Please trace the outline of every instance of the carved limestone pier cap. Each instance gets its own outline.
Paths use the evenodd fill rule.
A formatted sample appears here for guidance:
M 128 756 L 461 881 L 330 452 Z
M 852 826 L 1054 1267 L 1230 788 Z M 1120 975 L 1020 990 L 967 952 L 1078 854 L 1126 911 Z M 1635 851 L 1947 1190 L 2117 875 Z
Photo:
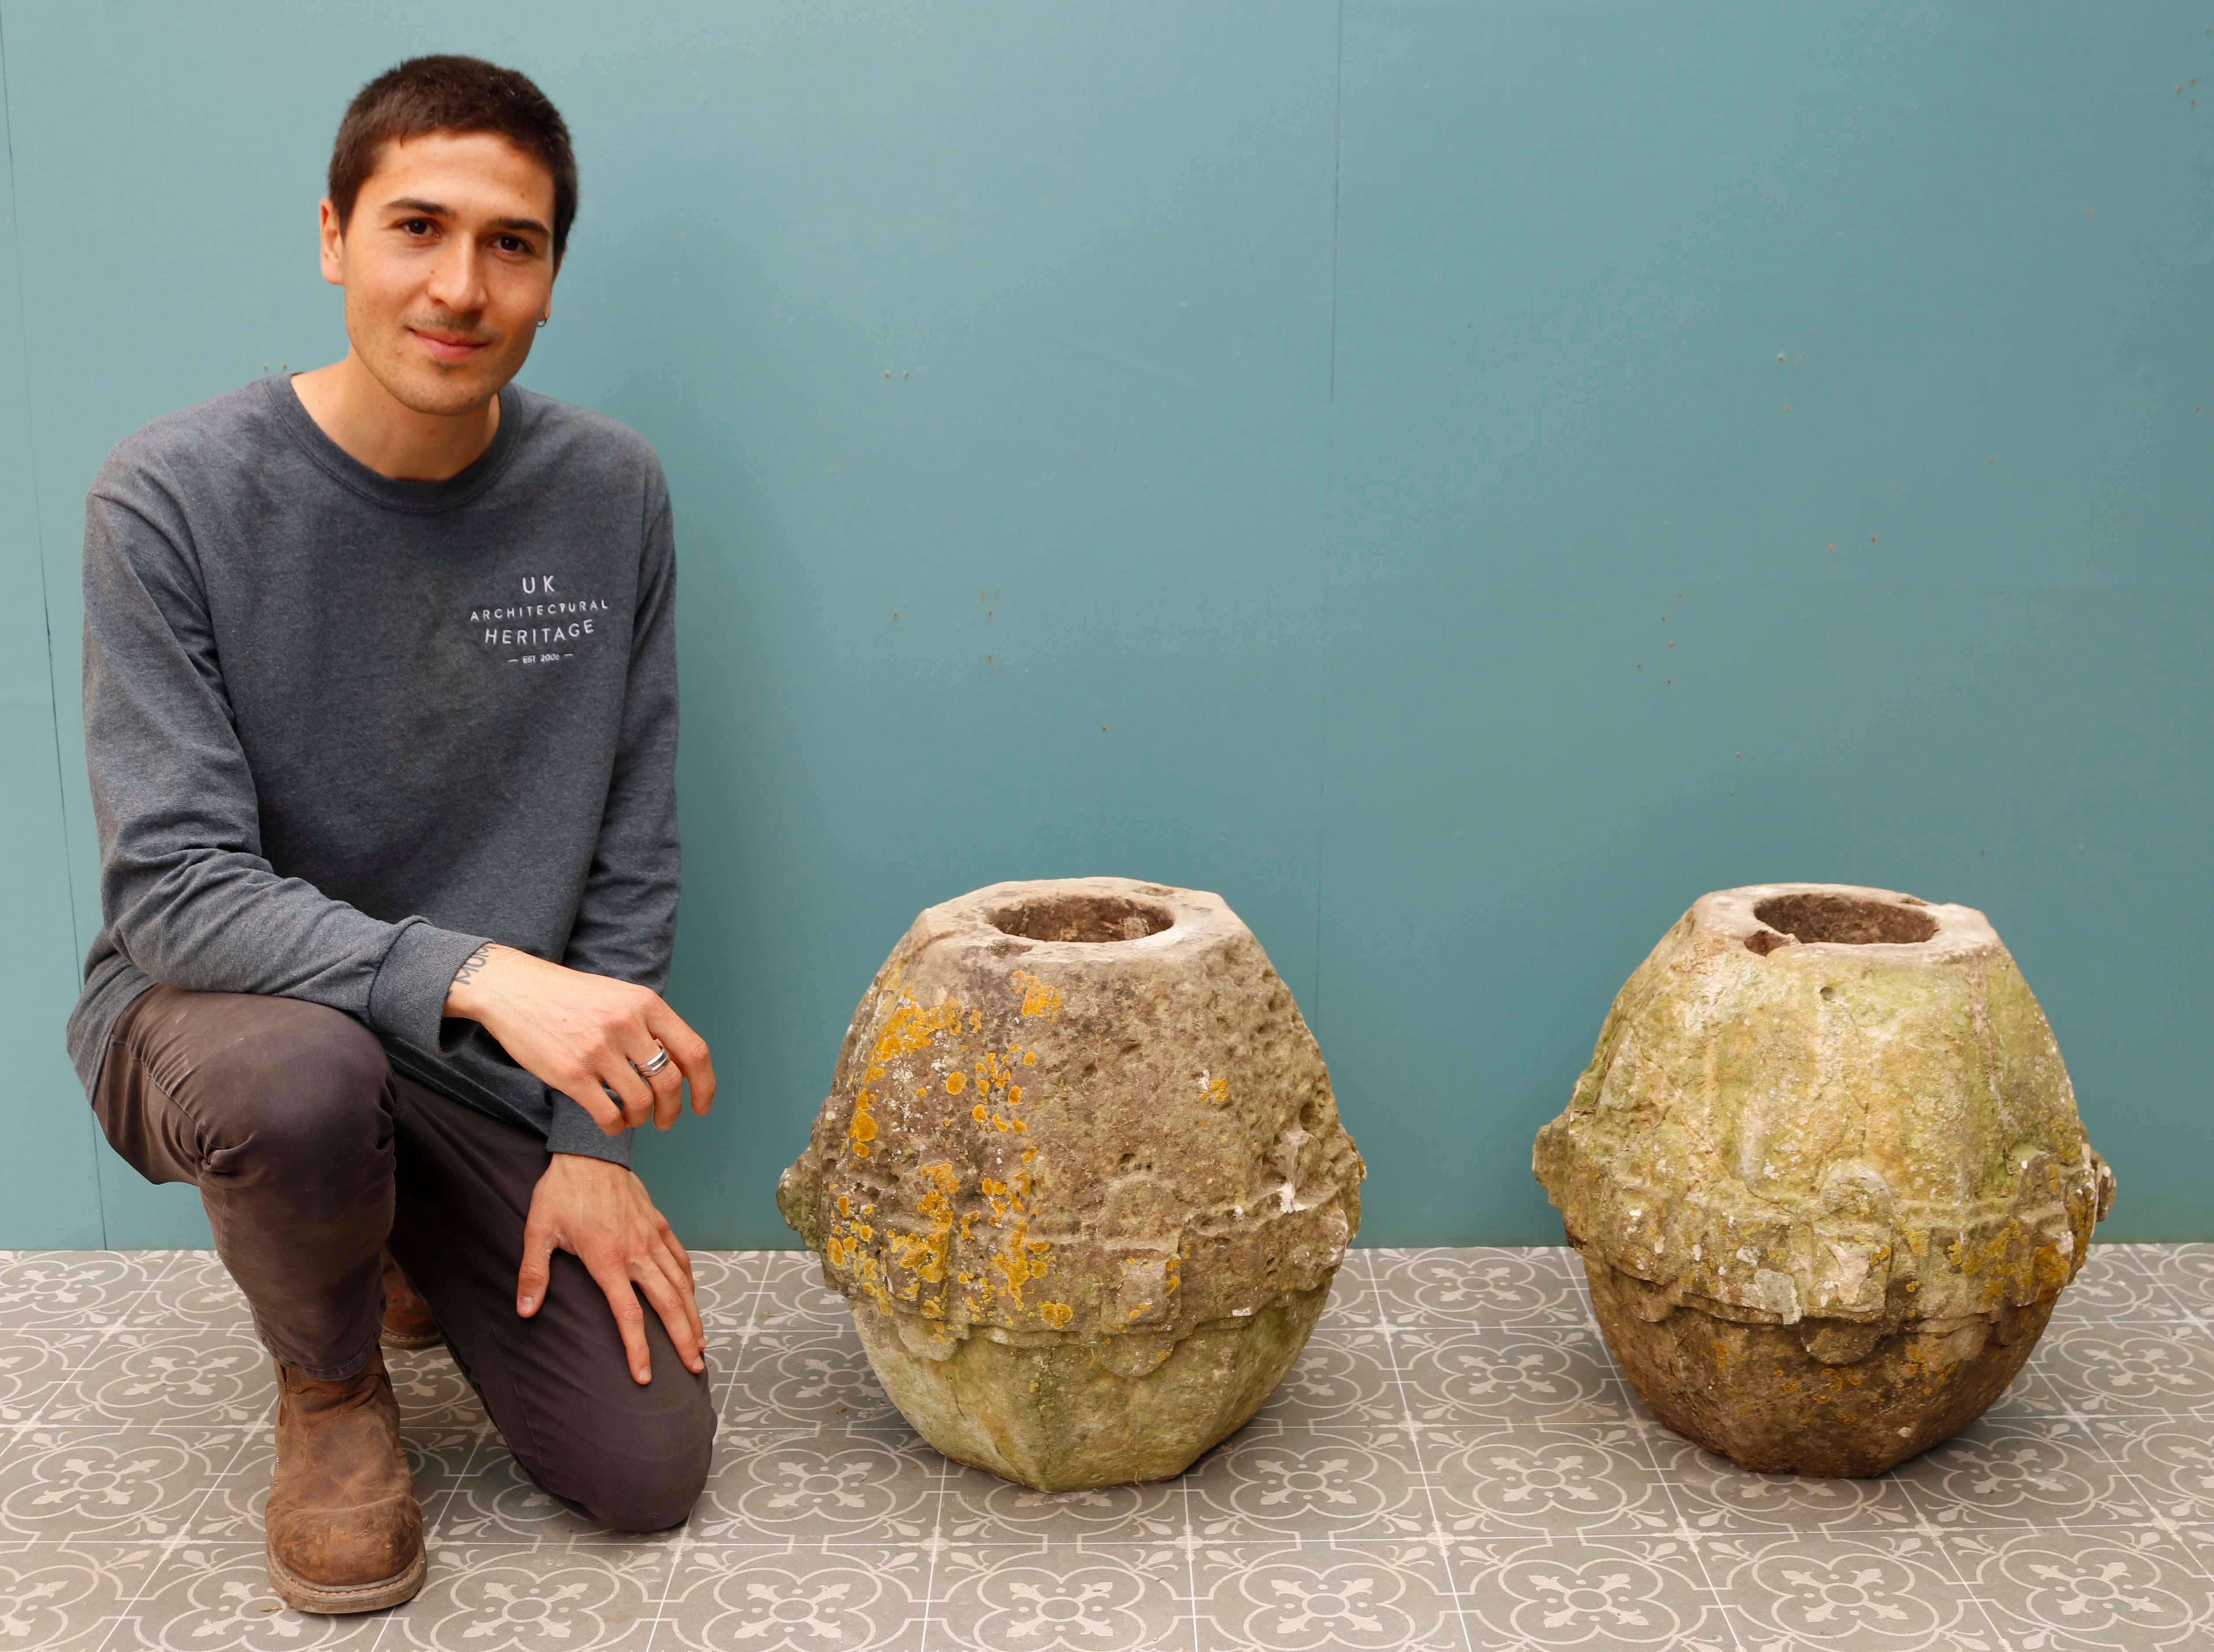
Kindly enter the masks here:
M 1116 877 L 996 884 L 924 911 L 894 949 L 854 1013 L 807 1149 L 779 1183 L 780 1207 L 849 1303 L 872 1365 L 902 1414 L 945 1454 L 1043 1489 L 1062 1490 L 1172 1476 L 1253 1415 L 1300 1351 L 1358 1223 L 1361 1161 L 1339 1119 L 1324 1063 L 1293 997 L 1250 930 L 1217 895 Z
M 1771 883 L 1706 894 L 1670 930 L 1618 995 L 1566 1110 L 1538 1133 L 1532 1164 L 1583 1259 L 1603 1333 L 1640 1395 L 1660 1421 L 1746 1467 L 1833 1476 L 1871 1476 L 1949 1437 L 1985 1410 L 2021 1368 L 2113 1199 L 2113 1176 L 2086 1141 L 2060 1052 L 2035 997 L 1983 913 L 1891 891 L 1849 886 Z

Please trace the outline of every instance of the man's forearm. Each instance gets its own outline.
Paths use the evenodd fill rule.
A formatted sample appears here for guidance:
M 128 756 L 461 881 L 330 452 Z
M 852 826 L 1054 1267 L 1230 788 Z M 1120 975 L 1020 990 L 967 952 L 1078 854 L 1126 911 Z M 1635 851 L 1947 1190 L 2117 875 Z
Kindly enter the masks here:
M 567 967 L 495 942 L 486 942 L 456 967 L 443 999 L 445 1014 L 478 1021 L 517 1064 L 584 1109 L 609 1137 L 651 1119 L 663 1130 L 670 1127 L 681 1108 L 683 1087 L 690 1082 L 694 1112 L 705 1114 L 712 1102 L 715 1083 L 706 1044 L 651 989 Z
M 134 966 L 154 980 L 181 989 L 294 997 L 352 1013 L 378 1032 L 430 1054 L 442 1053 L 444 987 L 462 960 L 483 943 L 479 937 L 438 928 L 419 917 L 388 924 L 327 897 L 297 878 L 279 878 L 256 857 L 217 850 L 175 856 L 167 876 L 151 876 L 137 860 L 132 872 L 107 876 L 105 904 L 115 939 Z
M 487 940 L 473 949 L 457 967 L 448 989 L 443 1005 L 444 1014 L 449 1017 L 475 1020 L 469 1005 L 475 1000 L 471 989 L 489 960 L 496 944 Z

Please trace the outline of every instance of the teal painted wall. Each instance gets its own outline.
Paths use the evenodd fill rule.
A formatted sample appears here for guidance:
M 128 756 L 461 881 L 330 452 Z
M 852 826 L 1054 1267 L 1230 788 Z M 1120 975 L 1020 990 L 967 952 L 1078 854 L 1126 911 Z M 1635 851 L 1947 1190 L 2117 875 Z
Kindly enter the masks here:
M 694 1243 L 785 1244 L 769 1189 L 802 1142 L 853 1001 L 917 908 L 997 878 L 1111 871 L 1218 889 L 1254 925 L 1311 1015 L 1370 1169 L 1367 1242 L 1550 1242 L 1558 1229 L 1526 1170 L 1530 1135 L 1562 1105 L 1613 991 L 1675 915 L 1706 888 L 1786 877 L 1877 882 L 1985 909 L 2041 995 L 2121 1190 L 2113 1237 L 2214 1239 L 2205 916 L 2214 668 L 2209 196 L 2214 42 L 2196 8 L 1605 0 L 1118 4 L 194 7 L 0 2 L 12 198 L 0 284 L 0 625 L 9 951 L 0 999 L 16 1128 L 0 1173 L 0 1244 L 204 1242 L 190 1191 L 147 1188 L 98 1144 L 58 1050 L 76 955 L 98 920 L 76 693 L 81 496 L 105 448 L 142 421 L 280 364 L 319 364 L 343 349 L 336 295 L 315 277 L 313 214 L 331 127 L 358 82 L 412 51 L 472 50 L 525 67 L 569 114 L 584 167 L 584 215 L 527 382 L 625 418 L 661 450 L 679 511 L 687 893 L 672 998 L 713 1041 L 726 1089 L 716 1118 L 646 1144 L 641 1167 Z
M 0 814 L 0 931 L 8 940 L 0 957 L 0 1048 L 9 1052 L 0 1086 L 10 1142 L 0 1159 L 0 1246 L 96 1247 L 103 1243 L 102 1204 L 95 1172 L 96 1128 L 54 1029 L 75 1001 L 80 944 L 73 923 L 63 788 L 64 769 L 55 716 L 58 655 L 50 647 L 40 499 L 34 479 L 34 446 L 25 365 L 25 310 L 21 298 L 19 221 L 10 180 L 0 175 L 0 776 L 4 776 L 7 806 Z M 0 137 L 13 131 L 14 114 L 0 74 Z M 60 665 L 72 693 L 74 666 Z

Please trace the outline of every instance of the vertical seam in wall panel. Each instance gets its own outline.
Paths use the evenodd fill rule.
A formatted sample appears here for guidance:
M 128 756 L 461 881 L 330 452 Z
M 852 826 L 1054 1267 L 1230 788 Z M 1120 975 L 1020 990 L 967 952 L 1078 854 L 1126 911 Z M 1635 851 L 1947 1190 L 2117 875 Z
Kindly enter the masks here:
M 1342 88 L 1344 0 L 1339 0 L 1337 9 L 1336 45 L 1334 96 L 1333 159 L 1333 198 L 1332 201 L 1329 396 L 1331 413 L 1331 433 L 1334 441 L 1338 288 L 1338 253 L 1342 139 Z
M 67 819 L 67 787 L 62 763 L 51 601 L 47 582 L 34 430 L 28 389 L 29 352 L 21 245 L 21 197 L 15 174 L 12 131 L 13 103 L 5 94 L 8 61 L 5 42 L 5 7 L 0 5 L 0 143 L 4 143 L 9 175 L 17 291 L 16 323 L 24 373 L 24 433 L 29 471 L 29 490 L 49 686 L 49 715 L 57 783 L 56 803 L 65 877 L 68 872 L 70 850 Z M 101 1196 L 97 1143 L 89 1129 L 88 1142 L 103 1248 L 108 1241 L 103 1199 Z M 82 959 L 83 951 L 73 895 L 69 903 L 73 963 Z
M 1326 457 L 1323 477 L 1325 493 L 1318 591 L 1320 661 L 1317 744 L 1317 872 L 1314 898 L 1314 957 L 1313 1018 L 1323 1016 L 1324 949 L 1324 905 L 1330 829 L 1327 811 L 1327 736 L 1330 725 L 1330 579 L 1336 522 L 1330 503 L 1335 496 L 1335 395 L 1338 291 L 1338 259 L 1342 137 L 1342 85 L 1345 0 L 1337 0 L 1333 109 L 1333 180 L 1330 235 L 1330 314 L 1329 333 L 1329 393 L 1326 408 Z

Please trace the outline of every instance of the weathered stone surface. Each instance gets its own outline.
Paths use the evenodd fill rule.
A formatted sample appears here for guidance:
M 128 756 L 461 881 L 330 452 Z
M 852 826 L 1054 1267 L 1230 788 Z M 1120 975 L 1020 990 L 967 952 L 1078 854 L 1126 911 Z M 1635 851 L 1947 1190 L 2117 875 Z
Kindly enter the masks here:
M 1358 1222 L 1361 1161 L 1340 1122 L 1321 1052 L 1257 941 L 1217 895 L 1116 878 L 999 884 L 925 911 L 895 948 L 855 1012 L 808 1149 L 780 1181 L 779 1206 L 847 1301 L 877 1374 L 909 1423 L 945 1454 L 1043 1490 L 1065 1490 L 1171 1477 L 1249 1418 L 1299 1355 Z
M 1767 884 L 1707 894 L 1667 933 L 1618 994 L 1566 1111 L 1538 1132 L 1532 1163 L 1584 1260 L 1602 1331 L 1643 1401 L 1665 1423 L 1746 1467 L 1822 1475 L 1871 1476 L 1941 1442 L 1980 1414 L 2020 1369 L 2113 1197 L 2112 1175 L 2085 1140 L 2060 1052 L 2031 991 L 1982 913 L 1880 889 Z

